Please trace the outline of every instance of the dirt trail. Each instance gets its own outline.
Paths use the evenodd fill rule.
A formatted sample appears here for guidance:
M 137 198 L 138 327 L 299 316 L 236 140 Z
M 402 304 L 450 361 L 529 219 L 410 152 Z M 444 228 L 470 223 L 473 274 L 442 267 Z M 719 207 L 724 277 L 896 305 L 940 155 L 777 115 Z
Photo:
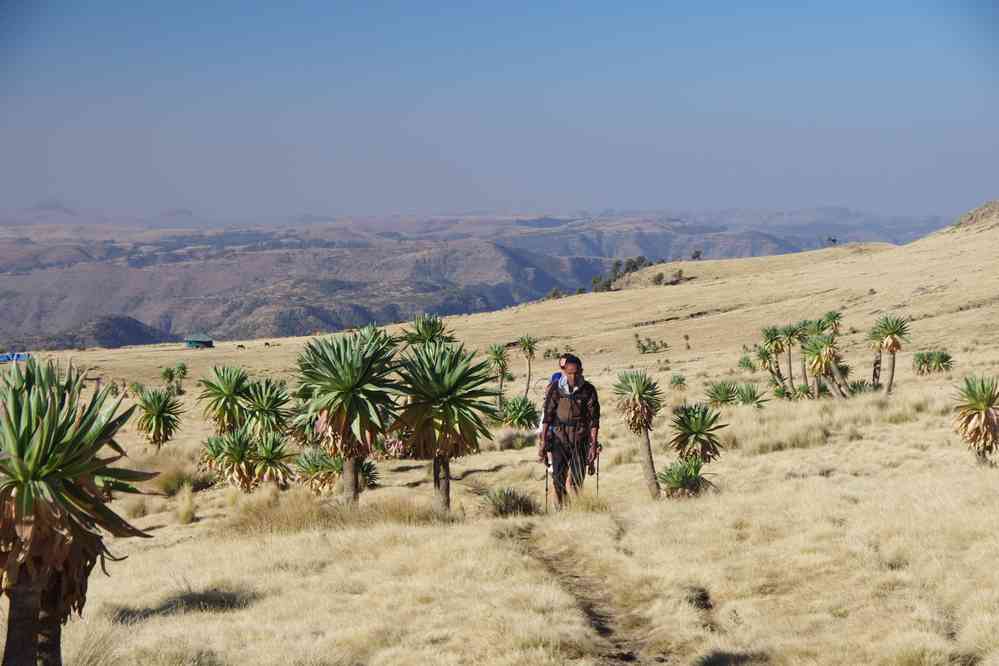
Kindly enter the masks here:
M 535 523 L 525 523 L 498 533 L 499 537 L 513 540 L 518 548 L 541 564 L 562 588 L 575 599 L 576 604 L 597 637 L 600 648 L 596 656 L 602 664 L 659 664 L 669 661 L 666 657 L 643 658 L 641 652 L 643 647 L 640 641 L 623 631 L 619 619 L 621 612 L 614 608 L 612 601 L 604 591 L 606 583 L 592 578 L 578 570 L 570 547 L 564 547 L 558 552 L 543 549 L 535 536 Z

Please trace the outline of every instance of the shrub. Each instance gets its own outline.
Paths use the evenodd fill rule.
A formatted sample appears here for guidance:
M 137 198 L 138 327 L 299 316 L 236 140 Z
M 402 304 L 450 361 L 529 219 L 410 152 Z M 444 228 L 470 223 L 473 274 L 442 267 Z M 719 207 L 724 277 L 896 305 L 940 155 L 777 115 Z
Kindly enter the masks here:
M 752 359 L 748 354 L 743 354 L 738 363 L 738 367 L 749 372 L 755 372 L 757 368 Z
M 295 461 L 295 470 L 298 480 L 314 493 L 321 494 L 332 492 L 342 470 L 342 461 L 338 468 L 333 457 L 323 449 L 316 447 L 311 447 L 303 450 Z
M 634 337 L 635 346 L 637 351 L 642 354 L 650 354 L 664 352 L 670 350 L 670 345 L 666 342 L 662 340 L 655 340 L 649 337 L 641 338 L 635 332 Z
M 811 387 L 805 383 L 795 386 L 791 395 L 789 396 L 794 400 L 799 400 L 811 398 Z
M 317 494 L 332 492 L 343 472 L 343 458 L 338 455 L 332 455 L 320 448 L 314 447 L 303 450 L 294 463 L 296 477 L 308 488 Z M 361 462 L 359 467 L 360 485 L 363 490 L 377 487 L 379 479 L 379 474 L 376 463 L 367 459 Z
M 540 417 L 539 412 L 536 406 L 530 399 L 525 396 L 516 396 L 504 402 L 502 407 L 501 418 L 502 423 L 510 427 L 523 430 L 531 430 L 536 428 L 540 422 Z
M 952 356 L 947 352 L 943 350 L 932 352 L 931 365 L 931 370 L 937 373 L 948 372 L 952 370 L 954 364 Z
M 953 358 L 946 350 L 938 350 L 937 351 L 919 352 L 915 353 L 913 357 L 913 367 L 916 373 L 920 375 L 924 375 L 934 373 L 948 372 L 953 369 Z
M 531 496 L 507 487 L 491 489 L 480 486 L 472 486 L 470 490 L 480 496 L 491 515 L 495 517 L 527 516 L 534 515 L 541 512 L 539 505 Z
M 695 455 L 678 459 L 658 474 L 659 480 L 669 497 L 694 497 L 714 485 L 701 473 L 705 462 Z
M 738 398 L 738 387 L 734 382 L 726 381 L 720 381 L 708 384 L 706 391 L 709 404 L 714 407 L 734 404 Z
M 858 395 L 875 391 L 880 387 L 872 384 L 866 380 L 856 380 L 848 383 L 848 389 L 851 395 Z
M 674 409 L 673 413 L 672 426 L 675 434 L 670 443 L 681 457 L 695 456 L 705 462 L 709 462 L 717 458 L 720 453 L 720 445 L 717 432 L 727 425 L 718 423 L 721 414 L 709 406 L 701 403 L 692 405 L 684 404 Z
M 292 474 L 291 470 L 286 462 L 291 456 L 286 447 L 283 437 L 275 432 L 266 432 L 258 441 L 253 457 L 253 471 L 255 482 L 272 482 L 283 488 L 287 486 Z
M 687 387 L 686 381 L 685 377 L 681 374 L 673 374 L 670 380 L 670 385 L 674 390 L 681 391 L 685 391 Z
M 659 286 L 663 284 L 665 280 L 665 276 L 663 272 L 659 272 L 654 276 L 652 281 L 653 285 Z
M 736 399 L 739 404 L 758 408 L 762 408 L 764 403 L 768 401 L 760 391 L 757 385 L 748 383 L 744 383 L 736 387 L 735 391 L 736 395 Z

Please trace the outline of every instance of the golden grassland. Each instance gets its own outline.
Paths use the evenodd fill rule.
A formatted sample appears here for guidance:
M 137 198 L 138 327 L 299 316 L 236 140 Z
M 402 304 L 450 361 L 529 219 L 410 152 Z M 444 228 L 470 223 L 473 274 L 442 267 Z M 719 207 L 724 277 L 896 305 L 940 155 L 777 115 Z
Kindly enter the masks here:
M 447 320 L 466 344 L 480 348 L 530 332 L 546 346 L 574 346 L 604 399 L 603 454 L 599 499 L 589 479 L 589 496 L 564 513 L 507 519 L 490 517 L 472 484 L 512 487 L 544 500 L 544 472 L 530 449 L 488 450 L 452 464 L 455 515 L 446 521 L 429 511 L 432 483 L 423 462 L 380 462 L 381 487 L 363 492 L 360 511 L 348 512 L 299 490 L 262 489 L 248 496 L 226 488 L 203 489 L 193 461 L 209 429 L 196 407 L 194 381 L 217 363 L 240 364 L 258 376 L 291 377 L 303 339 L 222 343 L 213 351 L 187 351 L 175 345 L 52 354 L 94 367 L 93 375 L 154 384 L 160 367 L 183 360 L 190 368 L 184 427 L 178 439 L 155 454 L 130 428 L 124 439 L 135 466 L 163 470 L 157 486 L 172 496 L 122 498 L 114 504 L 154 538 L 115 541 L 112 548 L 129 559 L 110 565 L 111 577 L 93 575 L 86 614 L 66 627 L 67 661 L 76 665 L 137 664 L 601 664 L 605 663 L 724 664 L 999 664 L 999 511 L 999 470 L 977 464 L 950 426 L 954 386 L 965 373 L 998 374 L 999 232 L 961 228 L 905 246 L 847 246 L 790 256 L 658 266 L 632 276 L 625 291 L 584 295 Z M 870 356 L 863 334 L 879 314 L 890 311 L 913 316 L 912 341 L 899 356 L 895 395 L 724 409 L 724 453 L 708 470 L 719 491 L 695 499 L 650 501 L 641 481 L 635 440 L 618 417 L 608 390 L 620 369 L 647 368 L 665 387 L 674 371 L 687 375 L 689 399 L 703 397 L 705 382 L 724 377 L 763 382 L 764 376 L 734 371 L 741 345 L 755 342 L 760 326 L 818 316 L 831 309 L 844 310 L 843 349 L 857 376 L 869 376 Z M 958 363 L 952 375 L 917 377 L 911 370 L 912 351 L 947 347 Z M 670 342 L 667 354 L 639 355 L 631 340 L 634 332 Z M 653 435 L 659 467 L 669 462 L 667 415 L 659 415 Z M 648 287 L 655 272 L 680 268 L 694 280 L 675 286 Z M 524 386 L 525 366 L 518 359 L 510 392 Z M 550 374 L 553 362 L 537 359 L 534 377 Z

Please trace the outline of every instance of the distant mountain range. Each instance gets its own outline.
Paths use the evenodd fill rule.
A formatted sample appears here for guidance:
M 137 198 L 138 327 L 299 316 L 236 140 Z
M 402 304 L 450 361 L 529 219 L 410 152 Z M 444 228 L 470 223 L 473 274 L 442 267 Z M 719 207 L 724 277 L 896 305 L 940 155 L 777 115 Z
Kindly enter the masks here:
M 281 336 L 333 331 L 374 321 L 384 323 L 408 319 L 423 311 L 453 314 L 489 310 L 543 297 L 553 291 L 570 292 L 590 287 L 592 279 L 607 272 L 614 260 L 642 255 L 652 261 L 686 258 L 698 250 L 704 258 L 758 256 L 814 249 L 833 242 L 872 241 L 907 243 L 949 223 L 942 217 L 885 217 L 837 207 L 787 211 L 733 210 L 582 214 L 567 216 L 469 216 L 346 218 L 306 214 L 236 225 L 207 219 L 183 208 L 147 217 L 112 216 L 76 210 L 55 201 L 28 209 L 0 214 L 0 291 L 5 315 L 0 321 L 0 348 L 139 344 L 167 340 L 200 330 L 224 339 Z M 108 334 L 117 324 L 122 334 Z

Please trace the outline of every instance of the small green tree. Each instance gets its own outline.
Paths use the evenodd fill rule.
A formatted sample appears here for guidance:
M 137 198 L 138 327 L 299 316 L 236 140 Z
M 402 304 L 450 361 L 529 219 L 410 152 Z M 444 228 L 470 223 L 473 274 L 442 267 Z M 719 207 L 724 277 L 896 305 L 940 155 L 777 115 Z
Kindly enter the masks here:
M 476 361 L 474 353 L 465 351 L 464 347 L 435 342 L 408 350 L 399 367 L 400 390 L 404 398 L 399 416 L 392 428 L 405 438 L 415 458 L 433 460 L 436 507 L 442 511 L 450 511 L 450 461 L 453 457 L 475 452 L 478 448 L 480 439 L 488 439 L 490 435 L 485 420 L 496 418 L 496 410 L 489 401 L 496 393 L 485 387 L 491 380 L 488 363 Z
M 489 346 L 487 350 L 486 356 L 488 364 L 498 381 L 499 385 L 498 391 L 496 395 L 497 405 L 497 409 L 502 408 L 504 382 L 509 372 L 509 360 L 508 351 L 505 345 L 497 343 Z
M 450 343 L 457 340 L 444 322 L 438 315 L 429 313 L 417 316 L 409 329 L 404 329 L 402 333 L 402 339 L 409 346 L 424 344 L 436 341 Z
M 359 477 L 361 461 L 370 454 L 376 438 L 386 432 L 397 409 L 393 397 L 401 388 L 392 376 L 395 369 L 395 347 L 387 337 L 356 334 L 345 337 L 311 340 L 298 358 L 298 371 L 302 394 L 308 396 L 310 413 L 318 415 L 317 428 L 330 435 L 331 449 L 342 456 L 344 464 L 343 490 L 345 501 L 356 504 L 360 492 Z M 439 345 L 439 340 L 417 344 L 410 349 L 415 350 Z
M 684 404 L 674 409 L 672 424 L 674 435 L 670 443 L 681 458 L 695 456 L 706 463 L 716 459 L 720 454 L 721 445 L 717 433 L 727 424 L 719 424 L 720 412 L 714 410 L 706 404 L 698 403 L 691 405 Z
M 964 439 L 980 461 L 985 462 L 999 447 L 999 379 L 992 377 L 973 377 L 965 378 L 964 386 L 959 389 L 958 400 L 954 422 L 955 429 Z
M 137 430 L 145 435 L 150 443 L 156 447 L 157 451 L 166 443 L 172 439 L 180 427 L 181 416 L 183 412 L 180 401 L 167 390 L 155 390 L 147 390 L 138 396 L 137 405 L 140 411 L 140 416 L 137 422 Z
M 266 378 L 261 380 L 250 383 L 242 400 L 248 423 L 252 430 L 255 437 L 260 438 L 267 433 L 285 433 L 292 415 L 288 406 L 291 400 L 284 385 L 270 378 Z
M 116 560 L 109 552 L 105 537 L 151 537 L 117 515 L 108 504 L 111 492 L 138 492 L 132 483 L 149 480 L 157 475 L 112 466 L 126 456 L 115 439 L 136 408 L 120 411 L 121 399 L 111 400 L 108 388 L 96 391 L 87 399 L 82 398 L 85 372 L 49 362 L 43 366 L 31 358 L 22 368 L 15 364 L 0 374 L 0 553 L 2 589 L 10 601 L 3 663 L 8 666 L 61 664 L 61 628 L 72 612 L 81 613 L 87 601 L 88 579 L 98 561 Z
M 763 342 L 758 353 L 758 359 L 773 377 L 776 382 L 782 387 L 785 392 L 790 392 L 785 380 L 781 368 L 779 359 L 785 348 L 785 340 L 779 327 L 769 325 L 761 330 Z
M 822 320 L 828 328 L 831 334 L 835 336 L 840 334 L 842 323 L 842 312 L 838 311 L 830 311 L 823 315 Z
M 239 429 L 246 421 L 247 416 L 244 404 L 250 385 L 250 381 L 246 371 L 241 368 L 229 366 L 215 366 L 210 377 L 198 380 L 202 390 L 198 397 L 198 401 L 204 404 L 204 416 L 215 424 L 216 433 L 221 434 Z
M 847 398 L 847 386 L 838 357 L 838 350 L 832 335 L 816 335 L 809 338 L 803 347 L 803 351 L 808 361 L 808 365 L 816 382 L 816 389 L 815 398 L 819 397 L 818 388 L 820 379 L 826 383 L 832 395 L 837 398 Z
M 517 342 L 519 347 L 527 362 L 527 378 L 525 388 L 525 399 L 529 394 L 532 376 L 532 364 L 537 352 L 538 340 L 530 335 L 522 335 Z
M 890 394 L 893 387 L 897 352 L 901 350 L 903 343 L 909 341 L 909 321 L 905 318 L 890 314 L 885 314 L 877 321 L 871 335 L 881 341 L 881 349 L 889 354 L 889 376 L 885 394 Z
M 618 408 L 622 412 L 628 429 L 634 434 L 642 436 L 641 459 L 643 473 L 651 498 L 657 499 L 661 492 L 656 473 L 652 451 L 650 434 L 653 427 L 653 419 L 662 407 L 662 395 L 658 384 L 645 371 L 626 371 L 619 374 L 617 382 L 612 388 L 618 400 Z
M 681 374 L 672 374 L 670 381 L 670 385 L 673 390 L 678 391 L 686 391 L 687 386 L 686 382 L 686 378 Z

